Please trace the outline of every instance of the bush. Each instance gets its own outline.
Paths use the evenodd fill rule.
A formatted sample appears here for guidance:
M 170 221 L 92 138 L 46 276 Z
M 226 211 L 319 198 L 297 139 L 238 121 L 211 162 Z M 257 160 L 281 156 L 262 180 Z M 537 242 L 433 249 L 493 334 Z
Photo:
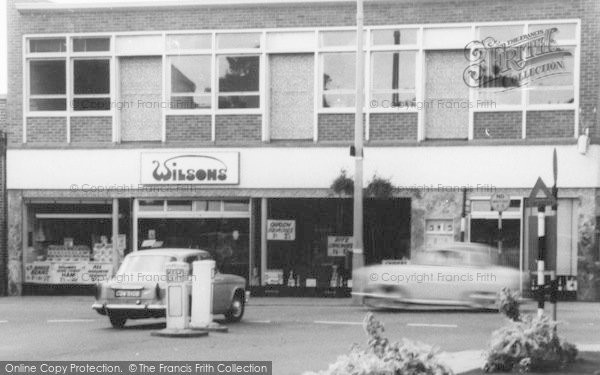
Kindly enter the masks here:
M 390 198 L 393 194 L 394 187 L 390 180 L 374 175 L 369 183 L 366 188 L 366 195 L 371 197 L 380 198 Z
M 505 287 L 499 292 L 498 305 L 499 311 L 508 317 L 511 321 L 520 321 L 519 300 L 520 296 L 518 292 L 514 292 L 509 288 Z
M 328 369 L 317 373 L 307 373 L 303 375 L 449 375 L 453 372 L 447 367 L 439 362 L 437 358 L 437 351 L 431 347 L 421 343 L 415 343 L 405 339 L 401 342 L 390 343 L 388 339 L 383 336 L 384 330 L 383 324 L 375 319 L 372 313 L 368 313 L 364 321 L 363 326 L 368 338 L 366 350 L 354 345 L 349 354 L 338 357 L 337 361 L 330 365 Z
M 344 194 L 349 195 L 353 194 L 354 190 L 354 181 L 348 177 L 346 171 L 342 169 L 339 176 L 334 180 L 330 188 L 334 191 L 333 192 L 339 195 L 343 195 Z
M 554 370 L 562 368 L 574 361 L 577 355 L 577 350 L 575 346 L 559 338 L 556 333 L 557 322 L 544 315 L 532 317 L 526 314 L 519 321 L 511 320 L 508 325 L 493 332 L 490 347 L 484 367 L 484 372 L 505 372 L 516 371 L 521 372 Z

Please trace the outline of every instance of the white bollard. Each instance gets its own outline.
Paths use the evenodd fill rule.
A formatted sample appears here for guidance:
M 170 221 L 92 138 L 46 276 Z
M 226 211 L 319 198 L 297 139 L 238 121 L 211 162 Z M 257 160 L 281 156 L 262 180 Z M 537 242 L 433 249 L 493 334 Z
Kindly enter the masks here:
M 189 265 L 184 262 L 170 262 L 166 264 L 167 288 L 167 302 L 166 317 L 167 329 L 172 330 L 184 330 L 189 328 L 189 292 L 190 288 L 189 281 Z
M 214 260 L 202 260 L 193 263 L 192 292 L 192 303 L 191 326 L 194 328 L 207 328 L 213 324 L 212 306 L 213 304 L 213 286 L 215 273 L 216 269 Z

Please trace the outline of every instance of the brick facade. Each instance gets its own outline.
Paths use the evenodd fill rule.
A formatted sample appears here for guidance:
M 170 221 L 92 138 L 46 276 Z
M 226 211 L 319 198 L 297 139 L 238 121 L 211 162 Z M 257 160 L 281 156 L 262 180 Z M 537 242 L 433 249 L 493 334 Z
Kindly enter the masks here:
M 66 131 L 67 123 L 66 118 L 62 117 L 34 117 L 32 118 L 28 118 L 26 126 L 27 130 L 27 143 L 45 143 L 43 144 L 59 143 L 63 144 L 67 142 L 67 129 Z
M 351 142 L 354 138 L 354 114 L 319 114 L 318 119 L 318 141 L 346 141 Z
M 386 141 L 404 140 L 417 141 L 418 122 L 418 113 L 383 113 L 381 114 L 370 114 L 369 133 L 369 139 L 375 141 Z
M 217 142 L 260 142 L 262 138 L 262 115 L 217 115 L 215 122 L 215 137 Z
M 207 142 L 211 141 L 212 135 L 211 126 L 211 116 L 206 116 L 179 115 L 175 116 L 167 116 L 166 121 L 166 142 Z
M 135 9 L 114 11 L 57 11 L 49 13 L 33 12 L 18 12 L 14 7 L 15 0 L 8 0 L 8 34 L 9 98 L 8 124 L 11 142 L 18 144 L 21 140 L 22 92 L 22 35 L 27 33 L 60 33 L 165 30 L 306 27 L 351 26 L 355 24 L 354 3 L 272 4 L 268 6 L 205 7 L 189 8 Z M 402 0 L 396 2 L 378 2 L 365 4 L 365 25 L 417 24 L 465 22 L 495 22 L 528 19 L 581 19 L 581 57 L 580 76 L 585 77 L 580 84 L 580 105 L 583 117 L 590 119 L 592 135 L 600 135 L 596 125 L 598 120 L 592 109 L 597 106 L 600 77 L 597 73 L 597 65 L 600 55 L 596 42 L 600 33 L 600 24 L 596 21 L 600 16 L 600 3 L 594 0 L 535 0 L 531 1 L 507 0 L 500 3 L 490 0 L 466 0 L 458 3 L 429 0 L 418 2 Z M 562 124 L 554 132 L 563 134 Z
M 574 136 L 574 130 L 573 126 L 574 122 L 574 111 L 527 111 L 527 117 L 526 134 L 528 138 L 569 138 Z
M 70 121 L 70 139 L 72 143 L 108 143 L 112 142 L 112 117 L 109 116 L 105 117 L 72 117 Z
M 522 138 L 522 111 L 517 111 L 513 112 L 475 112 L 474 115 L 473 135 L 474 139 L 518 139 Z

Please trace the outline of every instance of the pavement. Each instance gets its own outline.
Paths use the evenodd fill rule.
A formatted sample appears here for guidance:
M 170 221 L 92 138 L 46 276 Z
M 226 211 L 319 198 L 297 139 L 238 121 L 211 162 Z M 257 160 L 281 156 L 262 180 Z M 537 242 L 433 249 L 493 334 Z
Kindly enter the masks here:
M 76 296 L 0 297 L 0 358 L 4 360 L 258 360 L 273 361 L 273 373 L 278 375 L 297 374 L 325 369 L 341 354 L 347 353 L 353 343 L 366 346 L 366 337 L 362 329 L 362 321 L 368 309 L 360 306 L 351 306 L 351 299 L 317 298 L 253 298 L 247 306 L 243 322 L 229 325 L 229 333 L 210 333 L 208 337 L 190 338 L 167 338 L 151 336 L 151 332 L 165 328 L 164 319 L 128 321 L 124 330 L 112 329 L 107 318 L 91 310 L 92 297 Z M 487 346 L 491 332 L 505 324 L 505 319 L 496 312 L 420 309 L 397 311 L 376 311 L 375 316 L 385 324 L 387 338 L 393 341 L 406 338 L 438 347 L 443 351 L 442 358 L 458 373 L 478 366 L 483 360 L 481 353 Z M 563 302 L 558 305 L 559 333 L 568 340 L 577 344 L 581 350 L 600 350 L 600 303 Z M 529 304 L 522 309 L 524 313 L 535 313 L 535 305 Z

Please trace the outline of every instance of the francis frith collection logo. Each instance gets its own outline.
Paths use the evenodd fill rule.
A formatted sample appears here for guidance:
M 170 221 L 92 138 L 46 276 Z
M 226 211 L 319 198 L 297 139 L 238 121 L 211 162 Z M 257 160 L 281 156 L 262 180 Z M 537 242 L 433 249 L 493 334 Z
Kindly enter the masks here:
M 235 152 L 193 153 L 157 153 L 141 153 L 141 184 L 235 184 L 239 183 L 239 154 Z
M 560 48 L 554 38 L 559 29 L 554 28 L 542 29 L 527 34 L 521 35 L 504 42 L 498 41 L 491 36 L 483 39 L 470 42 L 465 48 L 465 57 L 471 64 L 464 70 L 463 79 L 468 86 L 476 88 L 497 88 L 502 91 L 514 89 L 551 76 L 563 74 L 572 74 L 568 70 L 564 57 L 572 55 L 570 51 Z

